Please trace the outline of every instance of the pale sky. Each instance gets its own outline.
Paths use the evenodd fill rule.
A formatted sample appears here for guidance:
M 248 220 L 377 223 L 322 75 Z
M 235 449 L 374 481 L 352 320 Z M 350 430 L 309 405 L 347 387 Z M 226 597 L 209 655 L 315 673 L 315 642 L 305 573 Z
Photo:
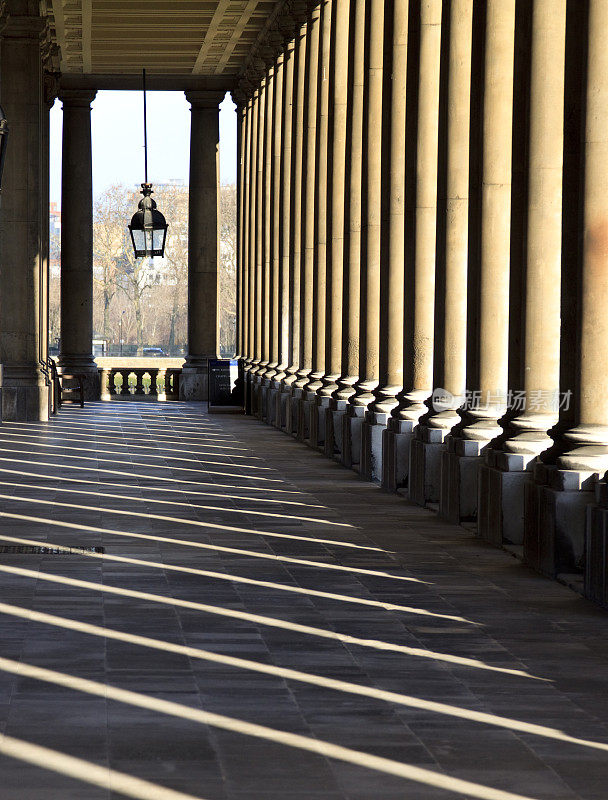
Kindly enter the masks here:
M 142 93 L 133 91 L 99 91 L 92 105 L 93 190 L 94 197 L 113 184 L 139 185 L 144 179 L 143 122 L 143 108 Z M 148 91 L 147 96 L 148 118 L 148 164 L 149 180 L 153 183 L 162 183 L 170 179 L 182 179 L 188 184 L 189 160 L 190 109 L 183 92 L 168 92 Z M 228 96 L 220 107 L 220 180 L 222 184 L 236 183 L 236 112 L 231 100 Z M 62 118 L 61 103 L 57 100 L 50 114 L 50 200 L 59 204 L 61 193 L 61 152 Z

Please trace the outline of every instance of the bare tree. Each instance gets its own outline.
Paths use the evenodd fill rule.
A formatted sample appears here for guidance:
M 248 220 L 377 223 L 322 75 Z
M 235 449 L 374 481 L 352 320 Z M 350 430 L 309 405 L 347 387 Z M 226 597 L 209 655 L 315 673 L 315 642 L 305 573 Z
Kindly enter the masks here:
M 236 251 L 237 247 L 236 224 L 236 188 L 233 184 L 220 187 L 220 217 L 219 268 L 218 272 L 220 341 L 220 351 L 231 354 L 235 353 L 236 339 Z

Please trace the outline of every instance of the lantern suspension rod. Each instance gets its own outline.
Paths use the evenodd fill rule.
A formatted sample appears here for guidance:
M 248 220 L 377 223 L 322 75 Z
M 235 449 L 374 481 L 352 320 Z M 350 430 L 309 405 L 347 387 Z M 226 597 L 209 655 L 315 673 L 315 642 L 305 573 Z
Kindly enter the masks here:
M 146 91 L 146 71 L 144 68 L 142 71 L 143 95 L 144 125 L 144 143 L 145 175 L 145 183 L 148 184 L 148 164 L 147 141 L 147 114 Z

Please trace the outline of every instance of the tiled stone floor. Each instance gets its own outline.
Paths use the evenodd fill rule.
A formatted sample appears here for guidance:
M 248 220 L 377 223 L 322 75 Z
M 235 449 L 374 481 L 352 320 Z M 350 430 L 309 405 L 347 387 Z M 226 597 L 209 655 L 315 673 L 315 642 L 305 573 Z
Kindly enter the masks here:
M 448 800 L 455 798 L 562 800 L 606 800 L 608 793 L 608 616 L 564 587 L 533 574 L 508 554 L 485 546 L 465 531 L 441 522 L 433 514 L 385 493 L 276 430 L 250 419 L 207 414 L 197 404 L 105 403 L 65 409 L 48 424 L 4 423 L 0 428 L 0 546 L 32 543 L 105 548 L 105 554 L 0 554 L 0 800 L 91 800 L 130 797 L 148 800 Z

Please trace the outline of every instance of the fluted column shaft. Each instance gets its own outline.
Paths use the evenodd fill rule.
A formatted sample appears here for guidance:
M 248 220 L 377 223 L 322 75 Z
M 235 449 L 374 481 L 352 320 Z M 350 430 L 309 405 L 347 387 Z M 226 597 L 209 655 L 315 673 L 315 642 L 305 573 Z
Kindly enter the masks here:
M 487 0 L 483 128 L 483 159 L 479 309 L 479 343 L 478 388 L 481 398 L 479 405 L 468 409 L 464 415 L 466 424 L 461 434 L 466 439 L 487 442 L 501 432 L 497 421 L 506 411 L 508 375 L 509 272 L 510 262 L 511 154 L 512 139 L 515 0 Z
M 391 87 L 389 163 L 388 251 L 382 261 L 381 287 L 385 296 L 381 303 L 379 371 L 380 386 L 374 392 L 376 399 L 370 408 L 377 413 L 389 413 L 397 404 L 397 394 L 403 387 L 403 353 L 405 246 L 405 168 L 408 8 L 408 0 L 394 0 L 393 7 L 391 54 Z
M 606 367 L 608 352 L 608 206 L 608 83 L 608 2 L 604 0 L 590 0 L 589 10 L 586 107 L 583 230 L 583 259 L 580 286 L 580 324 L 578 342 L 578 361 L 580 370 L 574 400 L 578 424 L 563 435 L 568 450 L 558 460 L 558 466 L 567 469 L 601 471 L 608 469 L 608 371 Z
M 405 312 L 412 317 L 411 338 L 405 342 L 404 359 L 404 384 L 401 404 L 398 413 L 399 418 L 416 422 L 428 410 L 424 402 L 432 390 L 433 368 L 435 273 L 437 222 L 437 195 L 439 108 L 439 92 L 442 0 L 430 0 L 421 4 L 417 146 L 416 175 L 415 258 L 414 269 L 406 278 L 406 295 L 410 300 Z
M 374 398 L 372 392 L 378 382 L 379 319 L 380 301 L 380 276 L 382 189 L 382 150 L 378 141 L 378 128 L 382 118 L 384 47 L 384 20 L 385 4 L 383 0 L 370 0 L 369 19 L 369 59 L 367 73 L 368 82 L 364 148 L 365 190 L 365 219 L 361 221 L 365 228 L 365 257 L 362 262 L 361 279 L 361 302 L 359 364 L 359 379 L 356 385 L 356 393 L 350 399 L 351 404 L 366 407 Z
M 346 176 L 347 103 L 348 99 L 350 14 L 351 0 L 334 0 L 335 32 L 333 64 L 332 111 L 333 118 L 331 168 L 331 252 L 327 264 L 327 280 L 328 286 L 326 316 L 326 352 L 325 356 L 326 372 L 324 379 L 323 393 L 327 394 L 335 392 L 342 368 L 342 307 L 343 299 L 345 244 Z
M 304 142 L 307 55 L 308 43 L 308 23 L 302 25 L 296 38 L 294 73 L 294 89 L 295 97 L 292 122 L 293 128 L 293 152 L 290 215 L 291 224 L 290 250 L 293 256 L 290 262 L 291 284 L 291 362 L 288 372 L 293 375 L 297 375 L 297 382 L 307 374 L 302 372 L 303 366 L 303 315 L 301 303 L 301 295 L 303 279 L 302 224 Z
M 271 283 L 270 287 L 271 297 L 270 330 L 270 364 L 266 376 L 276 376 L 279 359 L 279 328 L 281 312 L 281 288 L 280 279 L 282 210 L 281 206 L 282 188 L 282 133 L 284 78 L 284 57 L 282 53 L 277 57 L 275 68 L 272 137 L 272 230 Z
M 255 272 L 255 348 L 256 372 L 264 368 L 263 333 L 263 288 L 264 254 L 264 152 L 266 113 L 266 94 L 267 84 L 265 76 L 261 82 L 257 102 L 258 108 L 256 173 L 256 246 L 255 257 L 256 261 Z
M 560 349 L 560 294 L 562 223 L 562 202 L 566 0 L 534 0 L 532 21 L 532 41 L 527 253 L 526 268 L 524 352 L 525 364 L 524 374 L 525 408 L 509 425 L 509 437 L 503 445 L 506 451 L 535 456 L 551 444 L 547 431 L 557 422 Z
M 272 252 L 272 222 L 273 210 L 272 206 L 273 136 L 273 108 L 274 102 L 275 68 L 273 63 L 267 70 L 264 117 L 265 121 L 262 163 L 263 167 L 262 178 L 263 183 L 262 194 L 262 205 L 263 225 L 262 229 L 263 243 L 262 289 L 261 308 L 262 336 L 262 365 L 264 369 L 260 370 L 260 374 L 266 374 L 270 361 L 271 299 L 272 301 L 271 282 Z
M 355 394 L 354 386 L 358 377 L 359 363 L 361 256 L 362 192 L 363 163 L 364 95 L 364 87 L 366 68 L 366 49 L 365 45 L 367 0 L 351 0 L 351 8 L 353 31 L 352 56 L 350 74 L 352 97 L 347 126 L 347 144 L 349 159 L 349 171 L 346 189 L 347 199 L 347 218 L 345 223 L 346 235 L 345 248 L 346 268 L 344 273 L 342 335 L 342 364 L 338 387 L 333 396 L 337 400 L 347 400 Z
M 290 271 L 292 238 L 295 226 L 292 226 L 291 212 L 292 194 L 294 107 L 294 76 L 296 56 L 296 48 L 295 39 L 286 44 L 284 55 L 284 71 L 282 135 L 282 175 L 281 214 L 280 291 L 279 350 L 278 378 L 285 378 L 290 359 L 291 330 L 293 309 L 291 294 L 292 281 Z
M 244 190 L 246 163 L 245 147 L 247 132 L 247 105 L 240 98 L 237 107 L 237 160 L 238 164 L 237 181 L 237 242 L 236 277 L 236 358 L 242 358 L 244 350 L 243 346 L 244 322 L 243 306 L 244 296 L 244 265 L 243 261 L 244 239 Z
M 59 95 L 63 104 L 62 179 L 61 274 L 61 341 L 59 363 L 60 368 L 65 372 L 92 373 L 93 380 L 87 382 L 87 394 L 89 399 L 96 399 L 97 368 L 92 355 L 93 313 L 93 210 L 91 127 L 91 106 L 97 91 L 64 90 Z
M 242 289 L 241 300 L 241 308 L 242 318 L 241 325 L 242 345 L 241 356 L 248 364 L 252 356 L 249 346 L 249 338 L 250 318 L 249 314 L 250 258 L 250 236 L 251 214 L 250 196 L 251 176 L 251 133 L 253 110 L 252 97 L 246 101 L 245 112 L 245 130 L 241 140 L 243 167 L 243 179 L 241 187 L 241 201 L 243 211 L 241 237 L 241 285 Z
M 191 112 L 188 274 L 188 352 L 180 383 L 180 398 L 185 399 L 207 399 L 207 363 L 209 358 L 216 358 L 218 350 L 218 281 L 219 203 L 219 104 L 223 99 L 223 93 L 201 92 L 187 92 L 186 97 L 191 106 Z
M 256 87 L 252 99 L 252 119 L 249 148 L 250 156 L 248 201 L 249 205 L 248 215 L 249 219 L 248 270 L 249 274 L 248 301 L 248 356 L 253 369 L 259 361 L 260 357 L 257 347 L 256 329 L 257 319 L 256 303 L 257 241 L 257 171 L 259 112 L 259 91 Z
M 306 104 L 306 116 L 304 124 L 305 138 L 303 153 L 302 194 L 302 267 L 300 302 L 301 340 L 300 375 L 304 378 L 311 372 L 313 355 L 313 316 L 315 245 L 315 188 L 314 171 L 316 155 L 318 78 L 320 26 L 320 5 L 311 11 L 307 33 L 306 82 L 307 89 Z M 299 378 L 297 384 L 305 385 L 308 380 Z
M 317 148 L 315 164 L 315 214 L 314 298 L 313 347 L 312 372 L 306 390 L 326 394 L 323 378 L 325 371 L 327 277 L 328 196 L 329 140 L 329 98 L 331 78 L 330 72 L 332 0 L 321 0 L 321 22 L 318 76 L 318 107 Z
M 473 0 L 453 0 L 450 11 L 450 28 L 447 118 L 447 194 L 445 212 L 445 258 L 444 295 L 439 305 L 443 324 L 438 325 L 440 336 L 435 340 L 434 388 L 447 390 L 445 396 L 441 397 L 441 405 L 432 406 L 426 424 L 432 427 L 448 430 L 461 421 L 456 410 L 464 400 L 466 376 L 468 238 L 469 214 L 469 145 Z

